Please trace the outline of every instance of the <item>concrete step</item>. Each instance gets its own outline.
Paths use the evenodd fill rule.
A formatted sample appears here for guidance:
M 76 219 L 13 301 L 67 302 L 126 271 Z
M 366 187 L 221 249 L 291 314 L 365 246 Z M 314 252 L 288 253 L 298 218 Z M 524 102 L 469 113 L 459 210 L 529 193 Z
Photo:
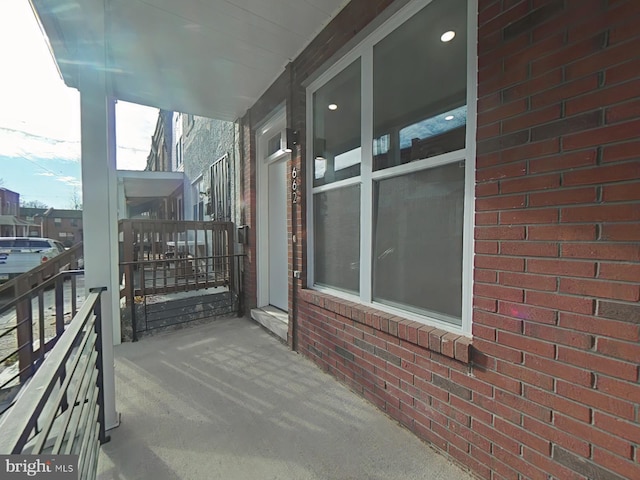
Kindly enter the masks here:
M 285 342 L 287 342 L 288 336 L 288 313 L 271 306 L 267 306 L 261 308 L 251 309 L 251 318 L 260 324 L 280 338 Z

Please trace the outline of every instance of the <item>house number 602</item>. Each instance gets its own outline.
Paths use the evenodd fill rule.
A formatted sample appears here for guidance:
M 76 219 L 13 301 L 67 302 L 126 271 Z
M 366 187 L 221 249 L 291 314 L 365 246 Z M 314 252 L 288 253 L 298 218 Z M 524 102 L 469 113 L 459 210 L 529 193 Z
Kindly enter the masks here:
M 292 195 L 292 203 L 297 205 L 298 201 L 298 191 L 297 168 L 293 167 L 291 174 L 292 181 L 291 185 Z

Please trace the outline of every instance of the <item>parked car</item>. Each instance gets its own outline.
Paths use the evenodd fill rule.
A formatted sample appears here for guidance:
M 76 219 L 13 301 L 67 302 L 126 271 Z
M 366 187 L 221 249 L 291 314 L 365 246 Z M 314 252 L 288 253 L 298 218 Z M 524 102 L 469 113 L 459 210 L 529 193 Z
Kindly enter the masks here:
M 8 281 L 8 280 L 32 269 L 65 251 L 65 247 L 59 242 L 53 239 L 33 237 L 0 237 L 0 283 Z

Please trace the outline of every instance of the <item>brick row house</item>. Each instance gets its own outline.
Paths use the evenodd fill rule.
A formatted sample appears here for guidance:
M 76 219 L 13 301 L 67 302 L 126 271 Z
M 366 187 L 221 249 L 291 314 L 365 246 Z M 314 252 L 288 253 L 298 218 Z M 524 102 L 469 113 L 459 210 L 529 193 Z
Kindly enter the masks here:
M 248 250 L 247 302 L 257 308 L 272 304 L 288 312 L 288 340 L 292 347 L 481 478 L 623 479 L 640 477 L 640 387 L 638 380 L 640 353 L 640 101 L 640 3 L 633 1 L 574 1 L 436 0 L 411 2 L 351 1 L 291 64 L 243 118 L 245 216 L 253 232 Z M 298 137 L 290 155 L 277 150 L 274 136 L 286 144 L 287 129 Z M 287 268 L 273 274 L 263 257 L 280 258 L 286 254 Z M 286 217 L 280 219 L 270 201 L 286 207 Z M 267 243 L 278 238 L 281 252 Z
M 40 236 L 53 239 L 59 241 L 67 247 L 70 247 L 82 241 L 83 235 L 82 210 L 78 210 L 46 208 L 22 207 L 20 211 L 20 218 L 25 221 L 31 223 L 29 234 L 31 236 Z
M 207 80 L 206 95 L 197 87 L 209 64 L 205 60 L 233 43 L 229 42 L 191 55 L 168 55 L 169 61 L 192 67 L 193 78 L 180 78 L 179 68 L 167 69 L 168 87 L 150 62 L 127 63 L 117 38 L 103 33 L 94 40 L 98 53 L 111 38 L 109 69 L 77 73 L 59 59 L 74 52 L 60 38 L 51 41 L 66 82 L 80 89 L 85 120 L 95 113 L 101 122 L 83 125 L 83 174 L 86 228 L 87 244 L 101 244 L 116 255 L 112 216 L 100 209 L 111 193 L 94 178 L 112 175 L 108 133 L 112 110 L 104 96 L 155 103 L 160 107 L 234 122 L 239 159 L 237 207 L 240 225 L 249 226 L 244 247 L 245 302 L 253 318 L 275 328 L 291 347 L 481 479 L 640 479 L 640 88 L 640 2 L 633 0 L 361 0 L 314 2 L 284 2 L 292 9 L 320 5 L 333 12 L 279 70 L 238 113 L 226 100 L 241 98 L 252 76 L 233 77 L 227 70 Z M 110 16 L 110 32 L 119 33 L 126 18 L 146 31 L 169 31 L 151 27 L 155 16 L 122 15 L 121 5 L 95 15 Z M 277 2 L 248 2 L 245 10 L 269 17 Z M 87 260 L 88 285 L 96 279 L 114 281 Z M 200 33 L 198 23 L 188 23 L 172 41 Z M 47 11 L 37 10 L 50 37 L 58 35 Z M 262 67 L 271 56 L 265 47 L 254 61 Z M 116 414 L 107 384 L 107 420 Z M 62 30 L 74 23 L 76 12 L 61 19 Z M 137 75 L 117 76 L 134 68 Z

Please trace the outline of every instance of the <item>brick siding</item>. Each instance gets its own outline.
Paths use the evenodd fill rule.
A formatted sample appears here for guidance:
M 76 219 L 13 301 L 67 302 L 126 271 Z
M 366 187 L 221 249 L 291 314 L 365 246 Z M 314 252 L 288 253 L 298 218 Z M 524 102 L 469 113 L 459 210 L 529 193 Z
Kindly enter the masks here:
M 640 140 L 640 1 L 628 0 L 478 0 L 478 104 L 473 339 L 468 339 L 306 289 L 305 280 L 291 280 L 290 326 L 300 352 L 481 479 L 640 479 L 640 384 Z M 245 174 L 245 214 L 255 233 L 255 126 L 273 106 L 287 100 L 289 125 L 299 130 L 304 144 L 305 100 L 302 82 L 392 2 L 352 1 L 291 65 L 290 88 L 274 87 L 244 118 Z M 300 204 L 289 209 L 289 223 L 299 242 L 290 246 L 289 265 L 305 271 L 305 193 Z M 247 288 L 255 306 L 255 264 L 249 253 Z M 304 174 L 305 144 L 294 153 L 292 163 Z M 255 237 L 249 248 L 255 255 Z

